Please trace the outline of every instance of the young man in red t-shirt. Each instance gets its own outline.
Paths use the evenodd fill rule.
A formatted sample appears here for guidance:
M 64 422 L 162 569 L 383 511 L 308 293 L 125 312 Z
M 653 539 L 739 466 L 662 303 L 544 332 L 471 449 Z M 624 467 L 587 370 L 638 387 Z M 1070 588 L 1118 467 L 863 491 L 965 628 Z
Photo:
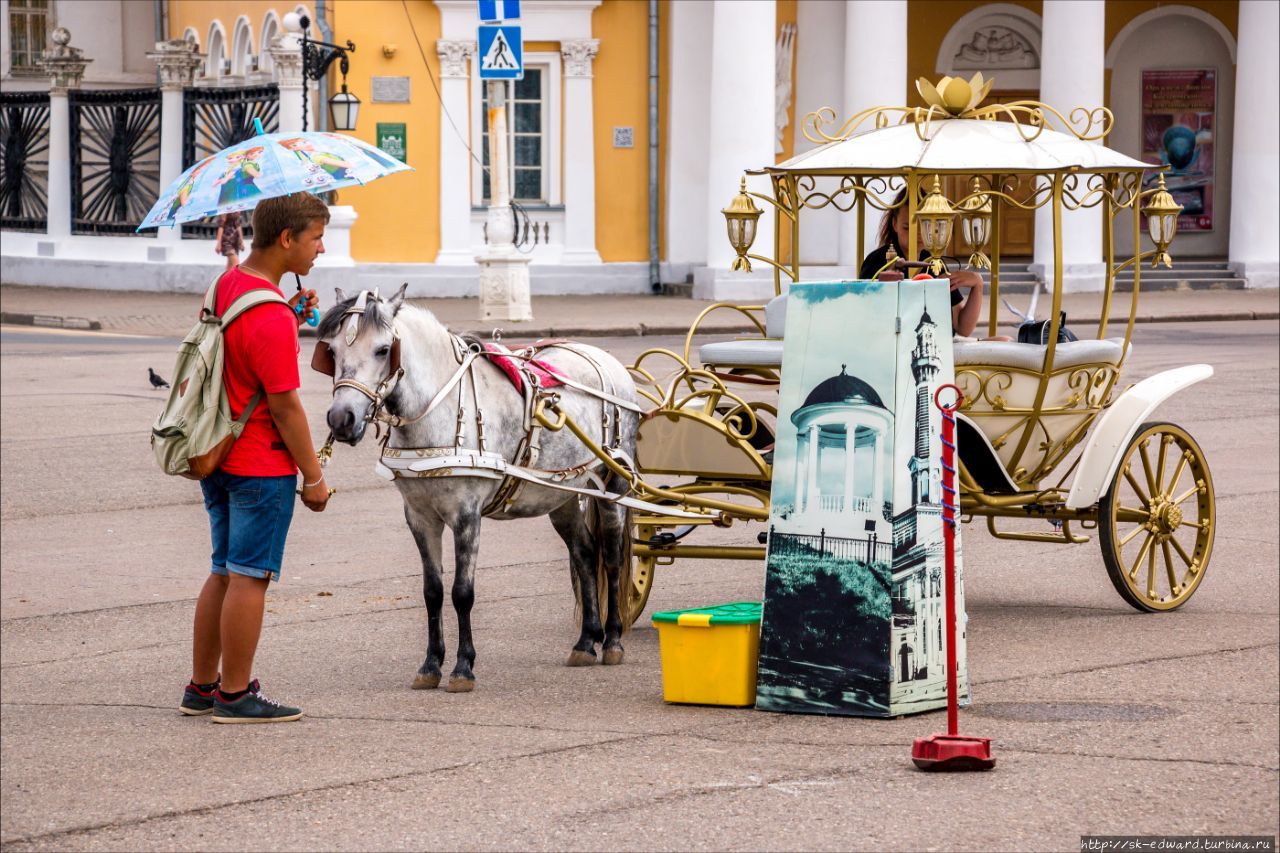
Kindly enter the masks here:
M 285 542 L 292 517 L 299 470 L 303 476 L 302 502 L 313 511 L 323 511 L 329 497 L 299 395 L 298 328 L 303 316 L 280 303 L 265 303 L 245 312 L 226 329 L 224 381 L 233 418 L 240 415 L 259 388 L 265 393 L 220 469 L 200 482 L 212 533 L 212 569 L 198 598 L 194 622 L 193 672 L 179 709 L 186 715 L 212 714 L 218 723 L 267 723 L 299 719 L 302 710 L 269 700 L 250 673 L 261 629 L 266 591 L 271 580 L 279 580 Z M 322 239 L 329 216 L 325 203 L 309 193 L 298 193 L 261 202 L 253 213 L 254 234 L 249 258 L 219 278 L 215 310 L 221 315 L 242 293 L 259 287 L 277 291 L 283 273 L 307 274 L 323 249 Z M 305 315 L 318 303 L 310 289 L 289 299 L 291 306 L 303 302 Z

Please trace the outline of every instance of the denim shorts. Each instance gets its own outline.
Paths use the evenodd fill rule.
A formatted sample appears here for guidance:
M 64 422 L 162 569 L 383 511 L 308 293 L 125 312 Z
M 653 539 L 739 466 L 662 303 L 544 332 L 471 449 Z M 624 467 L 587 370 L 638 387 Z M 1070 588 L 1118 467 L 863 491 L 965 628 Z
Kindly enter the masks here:
M 211 572 L 220 575 L 231 573 L 256 578 L 279 579 L 287 534 L 291 523 L 296 497 L 297 475 L 253 477 L 231 474 L 218 470 L 201 481 L 205 506 L 210 517 L 212 545 Z

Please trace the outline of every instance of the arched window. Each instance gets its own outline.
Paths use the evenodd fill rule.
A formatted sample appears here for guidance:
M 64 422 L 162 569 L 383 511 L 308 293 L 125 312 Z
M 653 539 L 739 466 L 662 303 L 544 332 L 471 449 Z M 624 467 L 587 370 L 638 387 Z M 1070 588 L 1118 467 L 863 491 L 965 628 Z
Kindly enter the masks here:
M 273 69 L 273 62 L 270 51 L 273 42 L 280 33 L 280 21 L 275 11 L 271 10 L 266 14 L 259 43 L 259 54 L 258 67 L 259 71 L 270 74 Z
M 221 24 L 215 21 L 211 26 L 207 44 L 208 44 L 205 76 L 211 80 L 215 81 L 222 77 L 228 70 L 226 59 L 225 33 Z
M 235 23 L 232 51 L 230 55 L 231 63 L 230 74 L 241 77 L 257 69 L 253 50 L 252 35 L 247 17 L 241 15 Z

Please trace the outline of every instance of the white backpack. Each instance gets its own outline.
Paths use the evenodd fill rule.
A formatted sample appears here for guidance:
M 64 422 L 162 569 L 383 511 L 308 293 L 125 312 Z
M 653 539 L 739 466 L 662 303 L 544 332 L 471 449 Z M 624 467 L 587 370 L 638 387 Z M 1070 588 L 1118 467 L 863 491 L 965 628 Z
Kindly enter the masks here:
M 224 332 L 231 323 L 249 309 L 267 302 L 289 303 L 277 293 L 265 288 L 248 291 L 235 300 L 220 318 L 215 312 L 219 277 L 208 290 L 198 322 L 179 345 L 168 401 L 152 428 L 151 443 L 158 463 L 165 473 L 200 480 L 217 470 L 242 432 L 246 423 L 262 399 L 262 388 L 255 393 L 238 419 L 232 419 L 224 383 Z

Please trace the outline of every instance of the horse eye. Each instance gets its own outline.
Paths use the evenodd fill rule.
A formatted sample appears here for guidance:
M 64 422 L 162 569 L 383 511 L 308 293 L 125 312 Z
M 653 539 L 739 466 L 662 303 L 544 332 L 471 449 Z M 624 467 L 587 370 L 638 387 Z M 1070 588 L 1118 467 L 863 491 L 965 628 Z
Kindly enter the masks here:
M 375 351 L 375 355 L 380 358 L 384 358 L 388 356 L 391 349 L 389 345 L 385 345 L 378 347 Z

